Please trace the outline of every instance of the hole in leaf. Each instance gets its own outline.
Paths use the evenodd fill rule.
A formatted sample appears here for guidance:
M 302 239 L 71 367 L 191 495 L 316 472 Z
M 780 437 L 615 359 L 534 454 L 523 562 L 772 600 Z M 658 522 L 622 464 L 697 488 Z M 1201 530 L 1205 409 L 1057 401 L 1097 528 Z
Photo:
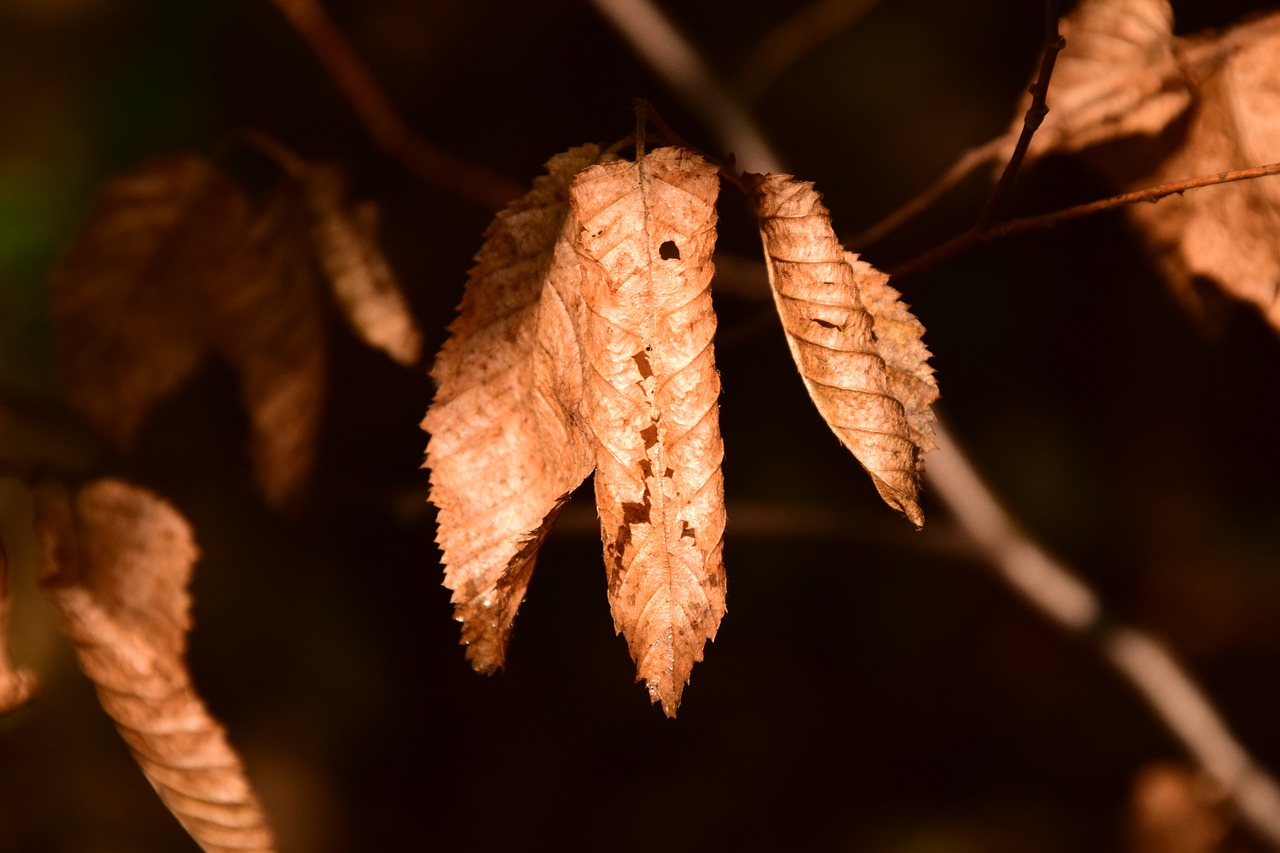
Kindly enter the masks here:
M 659 255 L 662 260 L 680 259 L 681 255 L 677 246 L 674 242 L 669 240 L 661 244 L 659 248 Z

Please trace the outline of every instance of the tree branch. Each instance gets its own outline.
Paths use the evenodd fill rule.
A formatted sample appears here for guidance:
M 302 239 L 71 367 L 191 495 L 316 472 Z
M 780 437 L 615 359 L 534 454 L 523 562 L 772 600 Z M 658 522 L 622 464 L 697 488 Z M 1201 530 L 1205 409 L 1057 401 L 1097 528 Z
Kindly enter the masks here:
M 1155 203 L 1170 195 L 1180 195 L 1186 191 L 1280 174 L 1280 162 L 1242 169 L 1226 171 L 1160 184 L 1043 214 L 1009 220 L 981 231 L 974 230 L 963 233 L 925 253 L 892 269 L 889 273 L 899 278 L 919 273 L 931 268 L 941 262 L 985 242 L 1037 229 L 1051 227 L 1070 220 L 1142 202 Z
M 316 0 L 270 0 L 285 16 L 311 49 L 358 116 L 377 147 L 425 182 L 453 193 L 487 210 L 496 212 L 524 192 L 517 184 L 479 165 L 454 157 L 411 130 L 405 125 L 375 79 Z
M 1053 622 L 1099 648 L 1103 658 L 1145 698 L 1163 723 L 1207 773 L 1220 785 L 1243 819 L 1259 836 L 1280 848 L 1280 787 L 1238 742 L 1202 690 L 1158 643 L 1137 629 L 1102 621 L 1100 599 L 1084 582 L 1030 539 L 1002 508 L 941 423 L 936 434 L 939 450 L 929 456 L 927 473 L 930 484 L 971 538 L 982 547 L 998 576 Z M 649 0 L 629 0 L 636 19 L 660 20 L 662 45 L 647 41 L 658 27 L 623 32 L 643 59 L 675 87 L 687 86 L 686 99 L 698 104 L 702 95 L 717 88 L 708 75 L 699 77 L 697 71 L 705 68 L 693 47 L 665 20 Z M 726 125 L 718 122 L 718 110 L 702 112 L 734 150 L 769 151 L 754 123 L 742 114 Z M 771 157 L 755 166 L 773 172 L 785 172 L 781 162 Z M 621 5 L 619 0 L 593 0 L 598 7 Z M 616 27 L 626 28 L 628 18 L 609 16 Z M 678 62 L 679 68 L 666 67 L 668 62 Z
M 1009 161 L 978 218 L 974 231 L 983 231 L 993 222 L 1000 206 L 1008 195 L 1033 137 L 1048 112 L 1047 93 L 1057 56 L 1066 45 L 1065 39 L 1060 35 L 1056 0 L 1046 0 L 1044 49 L 1037 79 L 1031 89 L 1032 101 L 1024 117 L 1023 127 Z

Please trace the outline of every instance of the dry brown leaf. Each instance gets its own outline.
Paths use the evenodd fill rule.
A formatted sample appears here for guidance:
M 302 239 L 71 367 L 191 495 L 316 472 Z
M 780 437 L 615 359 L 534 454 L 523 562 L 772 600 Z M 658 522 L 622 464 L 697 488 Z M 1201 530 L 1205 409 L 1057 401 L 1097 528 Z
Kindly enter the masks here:
M 308 240 L 303 201 L 291 187 L 279 187 L 253 227 L 240 253 L 224 261 L 223 274 L 212 281 L 207 335 L 214 348 L 232 365 L 241 380 L 241 395 L 252 425 L 249 449 L 255 476 L 268 502 L 277 507 L 295 506 L 305 491 L 314 463 L 325 402 L 327 353 L 324 317 Z
M 1232 297 L 1254 304 L 1274 328 L 1280 329 L 1280 184 L 1273 177 L 1167 197 L 1154 205 L 1133 205 L 1127 209 L 1176 291 L 1198 310 L 1197 278 L 1210 279 Z M 1271 15 L 1243 25 L 1221 36 L 1235 47 L 1225 58 L 1212 64 L 1199 88 L 1197 105 L 1180 144 L 1152 175 L 1120 177 L 1120 181 L 1129 188 L 1280 161 L 1280 15 Z
M 114 179 L 102 192 L 86 226 L 51 279 L 60 377 L 73 405 L 121 447 L 130 447 L 148 411 L 192 372 L 205 350 L 203 336 L 194 331 L 205 306 L 198 298 L 206 280 L 217 275 L 226 257 L 235 253 L 249 220 L 249 204 L 237 186 L 204 160 L 193 155 L 179 155 L 155 161 Z
M 723 452 L 718 423 L 719 378 L 714 365 L 712 340 L 716 324 L 709 293 L 716 222 L 717 169 L 697 156 L 678 148 L 663 148 L 632 161 L 617 160 L 586 169 L 574 181 L 569 195 L 577 224 L 584 299 L 589 310 L 583 336 L 588 369 L 587 411 L 597 444 L 595 484 L 615 628 L 626 636 L 638 673 L 669 717 L 674 715 L 694 662 L 702 659 L 705 642 L 713 639 L 726 607 L 722 541 L 725 518 L 721 466 Z
M 834 233 L 828 212 L 811 183 L 796 181 L 791 175 L 746 175 L 754 192 L 769 279 L 790 350 L 811 398 L 830 427 L 869 473 L 882 498 L 920 527 L 924 517 L 917 500 L 923 453 L 932 448 L 932 404 L 938 393 L 925 359 L 929 355 L 919 340 L 922 327 L 905 319 L 910 316 L 887 287 L 885 277 L 860 261 L 850 265 Z M 865 287 L 878 315 L 874 317 L 860 295 Z
M 439 390 L 421 426 L 430 433 L 425 466 L 431 468 L 431 499 L 439 510 L 437 538 L 468 658 L 481 673 L 501 667 L 515 614 L 525 594 L 541 541 L 562 504 L 595 466 L 594 452 L 580 415 L 584 373 L 578 332 L 582 304 L 567 194 L 573 175 L 600 158 L 598 147 L 588 145 L 560 154 L 547 163 L 548 175 L 537 179 L 532 190 L 497 216 L 472 269 L 459 313 L 431 371 Z
M 1129 812 L 1129 829 L 1132 853 L 1216 853 L 1225 849 L 1224 844 L 1229 827 L 1224 808 L 1222 794 L 1209 779 L 1187 767 L 1172 763 L 1153 763 L 1142 768 L 1133 780 Z
M 184 663 L 186 635 L 190 627 L 188 584 L 198 553 L 189 525 L 175 509 L 153 494 L 120 480 L 93 481 L 78 493 L 73 506 L 63 497 L 41 496 L 35 524 L 45 550 L 44 586 L 58 614 L 61 629 L 73 642 L 81 667 L 95 684 L 101 702 L 159 796 L 205 851 L 270 851 L 274 845 L 265 817 L 222 727 L 212 719 L 194 689 Z
M 10 659 L 7 646 L 9 602 L 8 589 L 8 566 L 7 555 L 2 541 L 0 544 L 0 714 L 7 713 L 27 703 L 35 691 L 37 683 L 34 673 L 14 667 Z
M 1172 10 L 1167 0 L 1084 0 L 1059 25 L 1067 46 L 1058 56 L 1048 95 L 1049 113 L 1030 144 L 1028 157 L 1078 151 L 1088 146 L 1128 136 L 1158 134 L 1191 105 L 1192 96 L 1189 82 L 1185 79 L 1174 51 Z M 1009 151 L 1022 131 L 1023 115 L 1031 102 L 1028 95 L 1019 109 L 1009 137 Z
M 377 211 L 375 207 L 349 208 L 344 201 L 344 183 L 338 169 L 312 166 L 303 175 L 306 203 L 311 219 L 310 235 L 321 267 L 343 313 L 354 331 L 370 346 L 382 350 L 399 363 L 409 366 L 417 363 L 421 354 L 422 336 L 412 316 L 400 285 L 378 246 L 376 238 Z

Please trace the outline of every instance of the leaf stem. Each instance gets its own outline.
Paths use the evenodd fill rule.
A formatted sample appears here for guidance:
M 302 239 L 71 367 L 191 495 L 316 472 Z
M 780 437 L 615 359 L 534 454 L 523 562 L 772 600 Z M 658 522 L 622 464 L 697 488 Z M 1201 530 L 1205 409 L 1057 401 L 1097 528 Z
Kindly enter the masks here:
M 485 209 L 496 212 L 524 192 L 517 184 L 484 167 L 455 157 L 414 132 L 406 126 L 377 82 L 328 15 L 315 0 L 269 0 L 280 10 L 311 49 L 358 116 L 377 147 L 425 182 L 448 191 Z

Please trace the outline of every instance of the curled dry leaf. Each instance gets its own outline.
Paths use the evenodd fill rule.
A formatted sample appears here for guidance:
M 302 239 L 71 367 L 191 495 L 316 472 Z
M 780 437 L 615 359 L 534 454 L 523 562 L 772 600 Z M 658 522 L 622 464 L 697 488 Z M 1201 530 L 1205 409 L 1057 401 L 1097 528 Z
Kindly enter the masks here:
M 1168 0 L 1084 0 L 1059 25 L 1067 45 L 1057 60 L 1049 92 L 1049 114 L 1029 145 L 1029 158 L 1053 152 L 1075 152 L 1093 144 L 1129 136 L 1158 134 L 1191 105 L 1191 86 L 1184 76 L 1173 44 L 1173 13 Z M 1028 95 L 1019 109 L 1007 143 L 1010 153 L 1021 131 L 1024 113 L 1031 100 Z
M 7 713 L 27 703 L 37 687 L 35 673 L 14 667 L 10 659 L 7 648 L 9 603 L 8 588 L 8 566 L 7 555 L 2 541 L 0 544 L 0 714 Z
M 921 337 L 923 330 L 887 284 L 887 277 L 860 261 L 847 257 L 834 234 L 829 214 L 812 184 L 777 174 L 746 176 L 754 194 L 770 283 L 789 347 L 809 393 L 824 420 L 869 473 L 882 498 L 920 527 L 924 517 L 917 501 L 923 453 L 933 448 L 933 404 L 938 394 Z
M 439 510 L 437 535 L 467 656 L 477 670 L 490 673 L 502 665 L 515 614 L 525 594 L 540 543 L 563 503 L 595 466 L 594 450 L 580 415 L 584 368 L 578 331 L 583 308 L 569 212 L 568 185 L 577 172 L 598 160 L 600 151 L 590 144 L 554 157 L 531 191 L 499 214 L 486 233 L 449 338 L 438 355 L 431 373 L 439 388 L 422 425 L 430 434 L 425 465 L 431 469 L 431 499 Z
M 376 239 L 377 209 L 371 205 L 352 210 L 343 201 L 344 186 L 340 172 L 332 168 L 313 166 L 303 173 L 306 204 L 311 218 L 310 236 L 321 267 L 343 313 L 354 331 L 371 347 L 382 350 L 399 363 L 408 366 L 415 364 L 421 356 L 422 336 L 412 316 L 399 283 L 378 246 Z
M 189 525 L 177 511 L 150 492 L 118 480 L 98 480 L 81 489 L 72 506 L 64 496 L 43 496 L 38 504 L 36 526 L 45 551 L 44 586 L 58 614 L 61 629 L 73 641 L 81 667 L 95 684 L 100 700 L 159 796 L 205 851 L 271 851 L 273 838 L 240 760 L 194 690 L 184 662 L 186 634 L 190 627 L 188 583 L 198 553 Z
M 236 371 L 240 379 L 242 398 L 251 420 L 250 454 L 256 479 L 267 500 L 276 507 L 294 505 L 301 499 L 313 468 L 325 403 L 327 351 L 324 318 L 301 199 L 293 187 L 279 187 L 253 226 L 240 253 L 223 264 L 224 274 L 216 280 L 207 334 L 210 343 Z
M 101 193 L 87 224 L 52 277 L 59 376 L 73 405 L 121 447 L 130 447 L 148 411 L 193 371 L 205 350 L 203 336 L 193 331 L 206 307 L 200 297 L 210 279 L 217 277 L 227 257 L 235 255 L 250 217 L 249 204 L 236 185 L 202 159 L 190 154 L 160 159 L 114 179 Z
M 710 296 L 718 187 L 717 169 L 695 155 L 677 148 L 662 148 L 632 161 L 616 160 L 584 170 L 572 184 L 570 196 L 577 227 L 584 299 L 588 309 L 583 335 L 588 366 L 587 414 L 597 444 L 595 486 L 615 628 L 625 635 L 640 678 L 646 680 L 651 697 L 673 716 L 695 660 L 702 660 L 705 641 L 713 639 L 726 607 L 722 543 L 725 519 L 721 465 L 723 453 L 718 420 L 719 377 L 715 369 L 712 344 L 716 323 Z

